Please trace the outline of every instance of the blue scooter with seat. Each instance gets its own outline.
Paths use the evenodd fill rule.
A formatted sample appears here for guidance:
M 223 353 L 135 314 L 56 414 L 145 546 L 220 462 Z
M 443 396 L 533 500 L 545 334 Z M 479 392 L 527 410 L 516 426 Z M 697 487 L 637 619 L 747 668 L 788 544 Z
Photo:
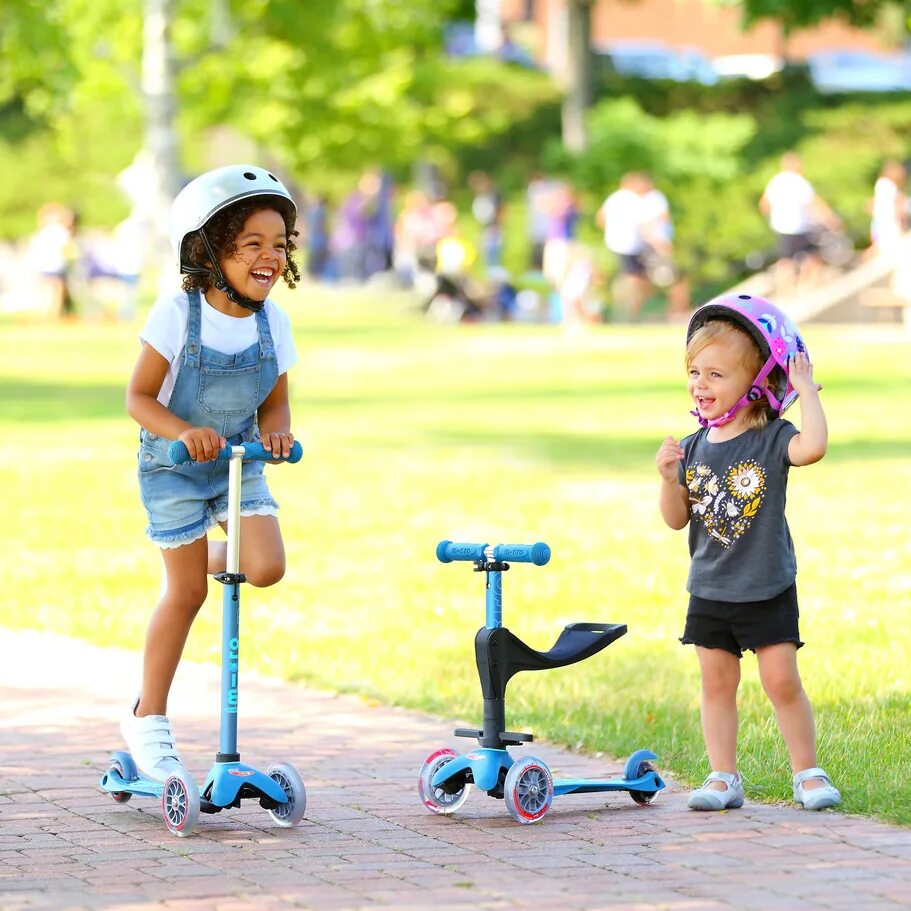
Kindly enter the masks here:
M 533 734 L 506 731 L 505 694 L 508 682 L 517 672 L 561 668 L 592 657 L 627 632 L 626 624 L 568 623 L 548 652 L 536 651 L 503 626 L 503 574 L 510 569 L 510 562 L 544 566 L 552 555 L 549 547 L 541 542 L 531 545 L 456 543 L 444 539 L 435 550 L 440 562 L 464 561 L 474 563 L 474 571 L 486 574 L 486 624 L 475 636 L 475 655 L 483 697 L 483 726 L 479 729 L 455 729 L 454 736 L 476 739 L 480 747 L 462 755 L 450 748 L 438 749 L 426 759 L 419 774 L 419 795 L 428 811 L 444 815 L 455 813 L 465 802 L 473 785 L 496 799 L 503 799 L 512 818 L 522 824 L 536 823 L 548 813 L 556 796 L 626 790 L 637 804 L 650 804 L 665 785 L 652 763 L 657 756 L 644 748 L 633 753 L 626 762 L 622 779 L 555 779 L 544 761 L 531 755 L 514 760 L 507 748 L 533 742 Z
M 272 763 L 264 773 L 241 762 L 237 746 L 240 586 L 246 579 L 239 569 L 241 471 L 244 461 L 297 462 L 302 458 L 302 446 L 295 440 L 288 459 L 276 458 L 256 442 L 228 446 L 218 454 L 218 460 L 230 460 L 229 468 L 226 572 L 214 576 L 223 586 L 223 613 L 220 738 L 219 750 L 202 789 L 188 770 L 182 769 L 161 783 L 140 774 L 129 752 L 118 751 L 111 756 L 108 769 L 101 778 L 101 786 L 117 803 L 126 803 L 135 795 L 154 798 L 161 802 L 165 823 L 170 832 L 183 838 L 194 830 L 200 812 L 212 814 L 230 807 L 240 807 L 243 799 L 257 799 L 279 826 L 290 827 L 300 824 L 306 808 L 306 790 L 300 775 L 292 765 L 282 762 Z M 173 441 L 167 453 L 174 466 L 192 461 L 183 441 Z

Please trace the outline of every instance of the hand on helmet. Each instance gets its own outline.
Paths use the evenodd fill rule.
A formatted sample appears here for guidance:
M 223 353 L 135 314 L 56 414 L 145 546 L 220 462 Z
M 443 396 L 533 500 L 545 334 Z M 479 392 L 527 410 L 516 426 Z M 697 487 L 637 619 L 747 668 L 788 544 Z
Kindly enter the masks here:
M 797 353 L 790 358 L 789 373 L 790 382 L 799 395 L 805 395 L 812 391 L 818 392 L 823 388 L 813 380 L 813 366 L 804 350 Z

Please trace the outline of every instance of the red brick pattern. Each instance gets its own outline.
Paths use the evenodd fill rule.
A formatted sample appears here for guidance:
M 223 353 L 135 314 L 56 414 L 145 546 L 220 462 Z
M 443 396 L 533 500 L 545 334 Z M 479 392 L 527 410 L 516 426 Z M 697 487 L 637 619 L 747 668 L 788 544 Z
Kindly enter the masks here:
M 288 908 L 340 911 L 344 909 L 618 909 L 629 911 L 809 911 L 866 911 L 911 908 L 911 832 L 864 819 L 749 802 L 743 810 L 701 815 L 685 809 L 685 791 L 673 785 L 650 807 L 638 807 L 623 793 L 561 797 L 542 824 L 521 827 L 511 821 L 503 804 L 475 791 L 454 819 L 432 816 L 420 806 L 415 780 L 423 758 L 439 745 L 468 746 L 450 737 L 451 722 L 245 674 L 241 680 L 240 748 L 244 761 L 263 767 L 276 758 L 296 764 L 309 790 L 306 819 L 297 830 L 278 829 L 255 803 L 200 819 L 195 834 L 183 840 L 168 835 L 156 802 L 138 798 L 119 806 L 97 787 L 111 750 L 120 749 L 116 721 L 131 699 L 139 656 L 38 633 L 0 632 L 0 910 L 37 909 L 185 909 L 189 911 L 270 911 Z M 171 700 L 178 745 L 196 778 L 203 778 L 217 743 L 218 672 L 214 666 L 183 664 Z M 622 763 L 535 744 L 533 750 L 560 776 L 620 775 Z

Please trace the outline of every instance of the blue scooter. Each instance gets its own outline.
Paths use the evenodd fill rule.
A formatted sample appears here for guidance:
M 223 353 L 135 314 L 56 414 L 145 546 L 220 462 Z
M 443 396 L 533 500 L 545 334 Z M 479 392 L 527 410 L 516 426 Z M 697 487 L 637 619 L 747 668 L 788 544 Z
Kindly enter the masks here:
M 239 568 L 241 474 L 243 461 L 298 462 L 302 456 L 301 444 L 295 441 L 288 459 L 275 458 L 258 443 L 228 446 L 218 454 L 218 460 L 230 460 L 229 469 L 226 571 L 214 577 L 223 584 L 223 621 L 220 744 L 216 759 L 201 790 L 189 770 L 181 770 L 160 783 L 141 776 L 129 752 L 115 752 L 111 757 L 108 771 L 101 777 L 101 787 L 110 793 L 115 802 L 126 803 L 135 795 L 155 798 L 161 801 L 165 822 L 169 831 L 178 836 L 188 836 L 196 825 L 199 813 L 216 813 L 228 807 L 240 807 L 242 799 L 257 799 L 279 826 L 290 827 L 300 824 L 306 808 L 306 790 L 299 773 L 288 763 L 273 763 L 264 773 L 241 763 L 237 747 L 240 584 L 247 580 Z M 183 442 L 174 440 L 168 448 L 169 458 L 175 466 L 192 461 Z
M 476 738 L 481 748 L 461 755 L 451 748 L 438 749 L 425 760 L 419 775 L 419 794 L 426 808 L 433 813 L 451 815 L 463 805 L 473 784 L 493 798 L 503 799 L 511 816 L 522 825 L 537 822 L 549 811 L 555 796 L 612 791 L 627 791 L 637 804 L 650 804 L 665 785 L 650 761 L 658 758 L 650 750 L 637 750 L 626 761 L 623 778 L 602 780 L 572 779 L 555 781 L 547 764 L 532 755 L 514 761 L 506 748 L 534 741 L 532 734 L 505 731 L 505 692 L 508 681 L 519 671 L 548 669 L 566 666 L 591 657 L 627 632 L 626 624 L 572 623 L 566 626 L 551 649 L 544 653 L 531 648 L 502 625 L 502 574 L 510 568 L 508 561 L 546 565 L 552 553 L 546 544 L 522 545 L 455 543 L 446 540 L 439 543 L 436 553 L 440 562 L 473 561 L 475 571 L 486 575 L 486 625 L 475 636 L 475 654 L 483 697 L 483 729 L 455 729 L 454 736 Z

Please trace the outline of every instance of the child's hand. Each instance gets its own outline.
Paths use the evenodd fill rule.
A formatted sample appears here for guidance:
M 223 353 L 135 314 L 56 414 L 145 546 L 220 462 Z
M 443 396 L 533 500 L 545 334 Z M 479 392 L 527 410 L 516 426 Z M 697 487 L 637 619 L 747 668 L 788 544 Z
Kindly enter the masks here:
M 293 434 L 289 432 L 269 432 L 271 433 L 261 434 L 261 441 L 263 448 L 267 451 L 272 453 L 274 458 L 281 458 L 288 459 L 294 439 Z
M 684 450 L 672 436 L 667 436 L 661 445 L 656 456 L 656 462 L 658 470 L 663 479 L 669 482 L 678 481 L 678 464 L 684 457 Z
M 213 460 L 217 457 L 219 451 L 227 445 L 227 440 L 210 427 L 193 427 L 181 433 L 178 438 L 186 445 L 189 455 L 194 461 L 201 462 Z
M 819 392 L 823 387 L 815 383 L 813 377 L 813 368 L 806 352 L 799 352 L 790 358 L 789 378 L 792 385 L 799 395 L 805 395 L 812 391 Z

